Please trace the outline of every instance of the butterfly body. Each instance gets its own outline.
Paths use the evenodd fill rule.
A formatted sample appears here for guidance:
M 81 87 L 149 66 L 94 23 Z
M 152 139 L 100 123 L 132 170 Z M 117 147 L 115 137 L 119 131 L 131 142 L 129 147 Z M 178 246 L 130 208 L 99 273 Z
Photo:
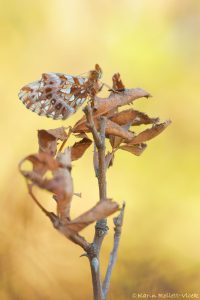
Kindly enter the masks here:
M 78 109 L 86 100 L 91 99 L 100 91 L 101 87 L 99 80 L 102 74 L 101 68 L 97 64 L 94 70 L 90 71 L 87 77 L 75 76 L 69 75 L 62 73 L 46 73 L 42 74 L 42 79 L 28 84 L 21 89 L 19 93 L 19 98 L 24 104 L 27 108 L 35 112 L 39 115 L 43 115 L 55 119 L 67 119 L 71 115 L 75 113 Z

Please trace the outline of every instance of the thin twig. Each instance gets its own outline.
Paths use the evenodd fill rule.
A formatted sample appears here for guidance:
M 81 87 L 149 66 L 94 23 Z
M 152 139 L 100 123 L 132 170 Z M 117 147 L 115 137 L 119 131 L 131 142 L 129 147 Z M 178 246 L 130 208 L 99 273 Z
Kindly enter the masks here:
M 94 141 L 97 147 L 97 148 L 101 147 L 101 140 L 97 130 L 95 126 L 92 114 L 92 109 L 90 104 L 88 104 L 83 110 L 86 115 L 87 120 L 88 124 L 87 125 L 90 129 L 93 136 Z
M 105 135 L 106 123 L 106 119 L 105 117 L 101 117 L 100 120 L 100 135 L 101 143 L 99 148 L 97 145 L 98 152 L 99 168 L 98 175 L 99 189 L 99 193 L 100 201 L 106 200 L 107 196 L 106 189 L 106 172 L 105 153 Z
M 61 152 L 63 149 L 70 136 L 72 132 L 72 128 L 70 127 L 69 126 L 69 130 L 66 138 L 62 143 L 58 151 L 59 152 Z
M 41 212 L 42 210 L 44 214 L 45 212 L 45 215 L 49 216 L 50 212 L 45 209 L 40 203 L 37 199 L 35 195 L 34 195 L 32 190 L 33 186 L 34 185 L 27 183 L 29 182 L 26 182 L 28 191 L 30 196 L 31 196 L 33 200 L 36 204 L 41 210 Z
M 97 178 L 98 180 L 99 166 L 99 162 L 97 150 L 96 144 L 94 142 L 94 146 L 93 159 L 93 163 L 95 174 L 95 175 Z
M 112 272 L 115 264 L 116 263 L 117 255 L 119 244 L 121 233 L 123 222 L 124 213 L 125 207 L 125 202 L 124 202 L 119 215 L 113 219 L 114 225 L 115 225 L 114 230 L 115 231 L 114 236 L 114 242 L 112 251 L 110 255 L 108 266 L 102 288 L 103 288 L 103 300 L 106 300 L 109 287 L 111 279 Z
M 56 229 L 66 237 L 76 244 L 77 244 L 83 248 L 86 252 L 90 247 L 90 244 L 81 236 L 77 233 L 75 233 L 71 230 L 67 228 L 67 224 L 66 226 L 61 223 L 58 216 L 52 212 L 47 211 L 40 203 L 37 199 L 32 190 L 32 188 L 33 186 L 27 182 L 27 185 L 28 191 L 30 195 L 39 208 L 41 209 L 50 220 L 52 223 L 55 229 Z

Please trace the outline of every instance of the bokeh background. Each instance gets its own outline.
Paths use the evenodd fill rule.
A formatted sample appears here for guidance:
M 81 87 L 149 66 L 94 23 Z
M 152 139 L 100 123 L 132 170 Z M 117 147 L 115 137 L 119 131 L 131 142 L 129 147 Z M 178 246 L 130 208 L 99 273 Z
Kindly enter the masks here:
M 110 84 L 112 73 L 119 71 L 127 87 L 141 87 L 149 91 L 154 97 L 149 100 L 143 99 L 136 101 L 134 107 L 154 116 L 159 116 L 163 120 L 169 118 L 174 122 L 163 134 L 150 142 L 148 148 L 141 157 L 135 157 L 127 152 L 121 152 L 117 155 L 114 167 L 108 171 L 108 184 L 109 196 L 120 202 L 126 199 L 127 205 L 125 220 L 117 264 L 113 274 L 109 298 L 123 300 L 133 298 L 133 293 L 165 293 L 200 292 L 200 173 L 200 144 L 199 140 L 200 116 L 199 86 L 200 54 L 200 2 L 196 0 L 159 0 L 155 1 L 141 0 L 108 1 L 76 0 L 72 1 L 64 0 L 9 0 L 0 1 L 0 71 L 1 127 L 0 186 L 1 190 L 0 213 L 0 300 L 47 300 L 66 300 L 91 299 L 92 293 L 89 265 L 86 258 L 78 258 L 83 252 L 56 232 L 28 196 L 23 178 L 18 173 L 17 164 L 26 154 L 37 152 L 37 139 L 36 130 L 67 126 L 75 122 L 81 115 L 81 111 L 75 116 L 65 122 L 51 120 L 37 115 L 25 109 L 18 99 L 17 94 L 22 85 L 40 78 L 41 73 L 51 71 L 78 74 L 88 71 L 98 62 L 104 70 L 104 82 Z M 82 199 L 74 198 L 73 216 L 91 207 L 97 200 L 98 190 L 91 163 L 92 148 L 83 159 L 74 164 L 73 173 L 76 192 L 82 192 Z M 102 253 L 102 270 L 104 271 L 112 243 L 112 223 L 110 222 L 111 230 L 105 241 Z M 45 192 L 37 192 L 38 196 L 48 209 L 54 209 L 54 203 Z M 82 233 L 90 240 L 93 234 L 93 225 Z

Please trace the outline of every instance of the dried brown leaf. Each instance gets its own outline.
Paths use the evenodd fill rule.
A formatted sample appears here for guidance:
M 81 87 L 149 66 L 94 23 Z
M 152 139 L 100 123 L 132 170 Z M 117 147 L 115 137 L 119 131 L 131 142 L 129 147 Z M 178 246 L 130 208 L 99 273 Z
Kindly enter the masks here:
M 146 114 L 142 112 L 137 111 L 132 109 L 127 109 L 129 110 L 124 110 L 113 115 L 110 119 L 112 121 L 116 123 L 121 126 L 122 125 L 128 124 L 132 125 L 149 124 L 153 124 L 158 122 L 159 120 L 159 118 L 151 118 Z
M 111 135 L 119 136 L 120 137 L 126 139 L 132 139 L 134 135 L 132 134 L 134 133 L 130 132 L 117 124 L 108 119 L 106 121 L 106 128 L 105 130 L 106 136 Z M 87 125 L 86 120 L 85 123 L 82 123 L 82 121 L 79 125 L 78 123 L 75 125 L 74 132 L 89 132 L 90 130 Z M 100 123 L 99 118 L 94 118 L 94 123 L 97 130 L 99 131 L 100 125 Z
M 132 139 L 134 136 L 134 134 L 121 126 L 120 126 L 117 124 L 109 120 L 107 120 L 106 123 L 106 135 L 112 135 L 120 137 L 124 139 Z
M 119 205 L 115 202 L 110 199 L 106 199 L 106 200 L 98 202 L 95 206 L 75 219 L 68 224 L 68 228 L 76 232 L 78 232 L 85 228 L 87 226 L 96 221 L 107 217 L 112 214 L 118 210 L 119 210 Z
M 39 151 L 41 152 L 45 152 L 53 156 L 56 154 L 57 148 L 57 141 L 60 140 L 64 141 L 67 137 L 67 135 L 63 127 L 54 129 L 46 130 L 38 130 L 38 135 Z
M 143 152 L 146 149 L 147 145 L 143 143 L 139 144 L 131 145 L 128 144 L 122 145 L 118 148 L 126 151 L 127 151 L 137 156 L 140 156 Z
M 69 148 L 65 149 L 64 153 L 58 153 L 57 157 L 57 161 L 64 167 L 60 168 L 53 173 L 53 180 L 51 183 L 55 188 L 54 193 L 56 194 L 57 206 L 57 212 L 62 224 L 64 224 L 70 220 L 70 211 L 71 201 L 74 193 L 73 188 L 73 182 L 71 174 L 71 152 Z
M 30 155 L 23 160 L 20 164 L 20 170 L 23 176 L 31 181 L 35 185 L 52 193 L 56 196 L 53 198 L 57 200 L 57 205 L 58 215 L 63 224 L 69 220 L 70 203 L 73 195 L 73 184 L 71 174 L 71 154 L 69 149 L 65 149 L 64 153 L 59 153 L 56 159 L 47 153 L 42 152 L 34 155 Z M 28 161 L 32 162 L 33 170 L 31 171 L 22 170 L 21 166 L 23 162 Z M 51 178 L 45 177 L 47 171 L 51 171 Z
M 72 161 L 76 160 L 82 157 L 82 156 L 88 148 L 92 143 L 92 141 L 91 140 L 87 138 L 84 138 L 80 141 L 75 143 L 71 148 L 71 157 Z
M 67 133 L 66 135 L 65 128 L 63 127 L 58 127 L 60 128 L 50 129 L 46 131 L 57 139 L 63 141 L 67 138 Z
M 87 138 L 88 140 L 88 137 L 86 133 L 84 132 L 80 132 L 82 133 L 75 134 L 73 135 L 77 138 L 82 138 L 80 139 Z
M 113 93 L 107 98 L 103 98 L 95 97 L 94 106 L 95 110 L 94 117 L 107 114 L 110 111 L 115 108 L 126 105 L 133 102 L 135 100 L 142 97 L 146 97 L 147 98 L 151 96 L 149 93 L 144 90 L 139 88 L 134 88 L 136 89 L 125 89 L 125 91 L 118 93 Z
M 139 144 L 144 142 L 150 140 L 158 135 L 164 130 L 168 127 L 171 122 L 169 119 L 168 121 L 167 121 L 163 123 L 157 124 L 152 126 L 152 128 L 148 129 L 145 130 L 140 133 L 136 136 L 130 141 L 129 140 L 128 144 Z
M 107 98 L 100 98 L 96 96 L 95 98 L 93 111 L 93 115 L 94 121 L 98 117 L 102 115 L 105 115 L 111 112 L 111 111 L 115 112 L 116 109 L 121 106 L 131 103 L 135 100 L 142 97 L 146 97 L 147 98 L 151 96 L 149 93 L 144 90 L 139 88 L 134 88 L 136 89 L 125 89 L 125 91 L 117 93 L 111 93 L 111 95 Z M 73 129 L 73 132 L 87 132 L 88 130 L 86 124 L 86 118 L 84 115 L 75 125 Z
M 109 140 L 112 147 L 113 148 L 115 149 L 116 148 L 125 140 L 121 137 L 112 135 L 109 135 Z M 121 128 L 125 129 L 127 132 L 130 127 L 130 125 L 128 124 L 124 125 L 122 125 Z
M 32 162 L 33 172 L 35 172 L 42 175 L 43 174 L 48 170 L 54 171 L 55 170 L 59 167 L 59 163 L 53 157 L 47 153 L 41 152 L 42 153 L 33 154 L 28 156 L 21 161 L 19 165 L 20 170 L 23 174 L 23 170 L 21 168 L 22 164 L 26 161 L 28 161 Z

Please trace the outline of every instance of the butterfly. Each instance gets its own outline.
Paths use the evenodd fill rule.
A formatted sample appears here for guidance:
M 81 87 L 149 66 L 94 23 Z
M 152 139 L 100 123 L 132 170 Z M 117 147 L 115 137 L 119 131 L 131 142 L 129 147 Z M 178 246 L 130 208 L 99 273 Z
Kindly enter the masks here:
M 66 119 L 77 111 L 82 104 L 87 100 L 92 99 L 102 88 L 103 84 L 100 83 L 100 79 L 102 76 L 102 70 L 98 64 L 96 64 L 94 70 L 89 71 L 87 76 L 75 76 L 69 75 L 62 73 L 43 73 L 41 79 L 28 84 L 21 88 L 19 94 L 19 98 L 27 108 L 39 115 L 49 117 L 55 119 Z

